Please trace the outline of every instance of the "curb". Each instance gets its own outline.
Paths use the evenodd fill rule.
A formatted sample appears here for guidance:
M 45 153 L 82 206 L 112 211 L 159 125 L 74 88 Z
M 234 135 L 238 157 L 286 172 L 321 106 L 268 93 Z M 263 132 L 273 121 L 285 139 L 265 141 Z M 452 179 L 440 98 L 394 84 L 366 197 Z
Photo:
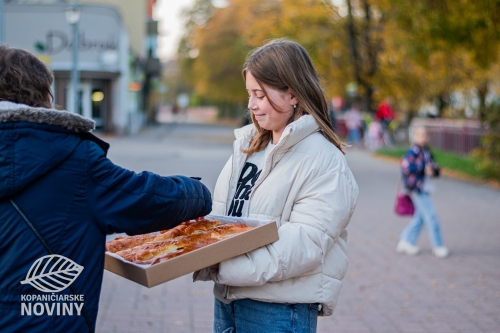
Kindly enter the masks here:
M 500 190 L 500 181 L 490 180 L 482 180 L 458 171 L 452 170 L 445 168 L 441 168 L 441 175 L 450 178 L 478 185 L 484 185 L 496 190 Z M 401 159 L 398 158 L 382 155 L 373 152 L 372 157 L 392 163 L 399 164 Z

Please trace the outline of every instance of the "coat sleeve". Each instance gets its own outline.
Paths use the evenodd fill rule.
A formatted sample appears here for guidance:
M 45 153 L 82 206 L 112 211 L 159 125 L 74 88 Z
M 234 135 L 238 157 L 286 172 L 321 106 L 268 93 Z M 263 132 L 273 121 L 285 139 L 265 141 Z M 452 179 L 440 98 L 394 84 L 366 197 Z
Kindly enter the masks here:
M 182 176 L 163 177 L 150 172 L 136 173 L 113 164 L 96 144 L 90 142 L 90 150 L 87 173 L 90 180 L 88 184 L 88 191 L 89 209 L 93 212 L 94 219 L 105 233 L 125 232 L 131 235 L 156 231 L 173 227 L 186 220 L 206 215 L 211 211 L 212 206 L 211 195 L 208 189 L 198 180 Z
M 284 221 L 278 231 L 279 235 L 279 240 L 272 244 L 220 263 L 218 273 L 215 277 L 215 282 L 232 286 L 260 286 L 269 281 L 281 281 L 301 275 L 318 267 L 322 262 L 325 255 L 331 250 L 338 238 L 349 222 L 354 210 L 358 192 L 358 188 L 349 170 L 348 173 L 341 172 L 327 173 L 305 183 L 298 196 L 291 213 L 290 221 Z

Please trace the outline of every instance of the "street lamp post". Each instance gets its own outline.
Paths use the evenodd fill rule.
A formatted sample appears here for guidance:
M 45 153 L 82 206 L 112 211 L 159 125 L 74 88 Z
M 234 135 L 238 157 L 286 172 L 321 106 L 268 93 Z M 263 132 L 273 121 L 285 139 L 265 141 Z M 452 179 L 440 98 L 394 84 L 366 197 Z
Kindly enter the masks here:
M 68 22 L 72 27 L 73 42 L 72 47 L 72 60 L 71 83 L 71 89 L 72 101 L 73 103 L 71 111 L 78 114 L 79 104 L 79 77 L 78 64 L 79 42 L 79 31 L 80 11 L 79 0 L 74 0 L 72 6 L 66 10 L 66 18 Z
M 1 46 L 4 42 L 5 44 L 5 4 L 4 0 L 0 0 L 0 44 Z

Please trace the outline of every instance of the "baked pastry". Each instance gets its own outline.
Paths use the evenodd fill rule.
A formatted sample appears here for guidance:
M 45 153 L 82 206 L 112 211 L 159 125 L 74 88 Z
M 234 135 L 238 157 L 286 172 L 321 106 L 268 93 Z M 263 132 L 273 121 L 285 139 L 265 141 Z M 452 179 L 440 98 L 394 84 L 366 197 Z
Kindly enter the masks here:
M 222 222 L 203 219 L 198 221 L 192 222 L 186 221 L 171 229 L 161 231 L 160 234 L 154 233 L 132 236 L 119 236 L 112 240 L 106 243 L 106 250 L 110 252 L 116 253 L 116 252 L 128 249 L 153 241 L 165 240 L 201 232 L 208 230 L 218 225 Z
M 215 238 L 211 238 L 206 240 L 205 240 L 183 247 L 171 252 L 162 255 L 156 256 L 151 259 L 147 260 L 137 260 L 133 262 L 141 264 L 148 264 L 152 265 L 163 262 L 170 259 L 195 250 L 214 243 L 220 240 Z
M 146 243 L 154 240 L 158 235 L 157 233 L 151 233 L 149 234 L 145 234 L 133 236 L 119 236 L 112 240 L 106 243 L 106 251 L 112 252 L 114 253 L 123 250 L 132 248 Z
M 232 234 L 241 233 L 248 230 L 252 229 L 253 228 L 245 225 L 246 224 L 240 223 L 229 223 L 225 224 L 222 224 L 211 229 L 210 231 L 212 235 L 212 237 L 215 237 L 220 238 L 224 236 L 228 236 Z
M 126 250 L 115 252 L 128 261 L 136 262 L 148 260 L 152 259 L 153 257 L 162 256 L 166 254 L 180 250 L 187 247 L 191 247 L 194 249 L 202 247 L 228 237 L 234 234 L 240 233 L 252 229 L 241 223 L 237 223 L 233 224 L 228 224 L 220 225 L 207 231 L 203 232 L 194 233 L 190 235 L 164 240 L 157 240 Z
M 203 234 L 189 235 L 172 239 L 150 242 L 134 248 L 116 252 L 116 254 L 122 257 L 126 260 L 135 262 L 136 261 L 141 261 L 148 260 L 156 256 L 166 254 L 166 253 L 175 251 L 188 245 L 191 245 L 211 238 L 211 236 L 207 231 Z
M 182 225 L 182 224 L 174 228 L 167 230 L 161 231 L 154 240 L 156 241 L 169 239 L 187 235 L 202 233 L 215 227 L 221 225 L 221 222 L 217 221 L 202 220 Z
M 125 259 L 125 260 L 141 264 L 156 264 L 214 243 L 221 240 L 246 231 L 253 228 L 241 223 L 231 223 L 223 224 L 219 221 L 212 221 L 203 219 L 192 222 L 184 222 L 174 228 L 155 233 L 133 236 L 120 236 L 111 241 L 107 242 L 106 247 L 108 251 L 113 252 Z

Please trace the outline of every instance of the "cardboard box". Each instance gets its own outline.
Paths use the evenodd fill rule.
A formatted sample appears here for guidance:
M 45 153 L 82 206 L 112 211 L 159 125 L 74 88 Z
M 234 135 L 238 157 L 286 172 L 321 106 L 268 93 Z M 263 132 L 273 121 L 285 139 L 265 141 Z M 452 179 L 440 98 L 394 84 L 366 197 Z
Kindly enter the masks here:
M 245 232 L 171 259 L 167 261 L 154 265 L 141 265 L 126 261 L 117 255 L 109 252 L 105 253 L 105 269 L 123 277 L 150 288 L 160 284 L 195 271 L 248 252 L 276 241 L 279 239 L 278 235 L 277 226 L 274 221 L 267 221 L 210 215 L 205 218 L 212 220 L 218 220 L 223 223 L 234 222 L 242 222 L 249 226 L 254 226 L 255 228 Z

